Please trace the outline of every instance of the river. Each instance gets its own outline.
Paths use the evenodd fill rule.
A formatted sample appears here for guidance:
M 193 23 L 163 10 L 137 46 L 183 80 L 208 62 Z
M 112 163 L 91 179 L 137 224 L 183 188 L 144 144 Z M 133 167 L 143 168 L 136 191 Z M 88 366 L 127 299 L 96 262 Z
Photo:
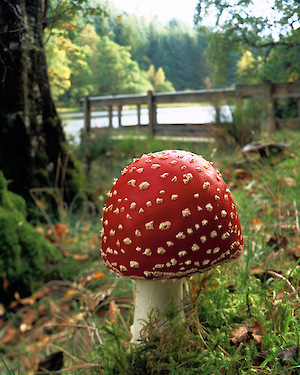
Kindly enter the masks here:
M 157 108 L 157 120 L 158 124 L 185 123 L 191 124 L 196 123 L 202 123 L 202 124 L 214 122 L 215 118 L 215 111 L 213 106 L 189 106 L 185 107 L 161 107 Z M 64 113 L 60 113 L 60 116 L 66 135 L 74 137 L 77 142 L 79 139 L 80 131 L 84 125 L 84 116 L 83 112 L 70 113 L 66 112 Z M 108 127 L 108 111 L 93 111 L 91 117 L 91 127 Z M 126 109 L 122 111 L 122 125 L 133 125 L 137 123 L 137 113 L 136 109 Z M 232 118 L 231 111 L 229 106 L 223 106 L 221 110 L 223 119 L 230 121 Z M 147 108 L 141 108 L 141 124 L 148 124 L 148 112 Z M 118 128 L 118 115 L 117 111 L 113 111 L 113 127 Z

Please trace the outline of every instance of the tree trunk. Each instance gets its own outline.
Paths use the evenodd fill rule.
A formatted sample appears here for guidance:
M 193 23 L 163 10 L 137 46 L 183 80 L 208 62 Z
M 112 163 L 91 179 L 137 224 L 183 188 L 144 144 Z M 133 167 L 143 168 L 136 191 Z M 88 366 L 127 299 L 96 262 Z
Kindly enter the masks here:
M 65 200 L 70 202 L 79 189 L 78 181 L 84 182 L 77 175 L 83 175 L 73 157 L 69 152 L 65 137 L 51 97 L 50 88 L 47 73 L 47 67 L 43 43 L 43 12 L 41 0 L 1 0 L 0 5 L 0 167 L 7 179 L 11 180 L 9 188 L 30 201 L 30 188 L 61 187 L 64 183 Z M 58 179 L 57 174 L 59 165 L 66 165 L 65 169 Z

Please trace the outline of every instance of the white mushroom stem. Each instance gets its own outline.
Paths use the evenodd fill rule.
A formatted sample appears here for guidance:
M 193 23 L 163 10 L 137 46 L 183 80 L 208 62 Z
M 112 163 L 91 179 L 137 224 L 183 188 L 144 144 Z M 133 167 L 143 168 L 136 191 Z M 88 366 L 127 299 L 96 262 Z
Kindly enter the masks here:
M 133 333 L 132 342 L 135 343 L 140 341 L 140 333 L 142 329 L 149 320 L 149 315 L 152 310 L 162 312 L 167 305 L 168 307 L 171 303 L 178 308 L 178 311 L 182 309 L 183 305 L 183 293 L 184 279 L 177 279 L 175 280 L 137 280 L 136 283 L 135 311 L 134 316 L 134 321 L 132 329 L 132 335 Z M 183 316 L 183 310 L 179 313 Z

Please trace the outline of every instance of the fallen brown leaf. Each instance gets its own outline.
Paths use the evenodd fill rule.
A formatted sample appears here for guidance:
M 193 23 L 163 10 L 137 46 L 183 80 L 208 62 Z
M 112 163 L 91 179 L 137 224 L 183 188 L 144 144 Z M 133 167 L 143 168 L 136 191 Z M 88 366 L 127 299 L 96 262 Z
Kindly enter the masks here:
M 77 289 L 71 289 L 67 290 L 67 291 L 64 296 L 64 299 L 71 299 L 75 296 L 78 296 L 79 292 L 79 290 Z
M 104 272 L 100 271 L 97 272 L 92 275 L 92 276 L 94 280 L 98 280 L 105 277 L 106 276 Z
M 55 239 L 60 242 L 64 242 L 65 240 L 68 229 L 69 228 L 65 225 L 60 223 L 56 223 L 54 226 L 53 230 L 53 234 Z
M 295 260 L 299 260 L 297 259 L 300 258 L 300 245 L 298 245 L 294 246 L 295 247 L 289 249 L 288 252 L 289 255 L 293 256 Z
M 48 356 L 38 363 L 38 371 L 47 371 L 45 370 L 52 371 L 58 371 L 62 369 L 63 365 L 63 352 L 60 351 L 52 354 Z
M 246 344 L 250 342 L 251 341 L 256 341 L 257 343 L 261 343 L 262 341 L 262 336 L 261 325 L 257 322 L 253 323 L 255 324 L 248 325 L 247 323 L 243 326 L 237 327 L 233 329 L 230 333 L 230 344 L 238 346 L 242 343 Z
M 0 345 L 2 345 L 11 344 L 16 342 L 20 335 L 16 329 L 9 323 L 5 328 L 4 333 L 1 339 L 0 340 Z
M 299 348 L 295 346 L 294 346 L 290 349 L 286 349 L 282 351 L 276 356 L 279 360 L 279 361 L 282 366 L 286 365 L 291 366 L 291 363 L 288 362 L 292 361 L 295 361 L 297 358 L 299 350 Z
M 283 186 L 295 186 L 297 185 L 297 181 L 294 179 L 290 177 L 285 177 L 281 179 L 278 179 L 277 181 L 278 183 Z
M 22 314 L 22 323 L 24 323 L 29 326 L 34 324 L 38 316 L 37 315 L 38 312 L 33 308 L 31 308 Z
M 251 222 L 251 224 L 254 228 L 255 226 L 255 229 L 259 230 L 262 226 L 262 224 L 260 220 L 256 217 L 254 217 Z
M 267 244 L 269 247 L 273 247 L 273 250 L 277 252 L 278 251 L 281 249 L 282 249 L 286 250 L 288 245 L 288 240 L 286 236 L 281 235 L 277 233 L 274 233 L 268 241 Z
M 74 256 L 73 256 L 75 260 L 81 261 L 85 261 L 85 260 L 89 259 L 89 255 L 87 254 L 74 254 Z
M 111 323 L 115 323 L 117 317 L 120 313 L 120 311 L 114 300 L 111 300 L 109 304 L 108 317 L 108 318 Z
M 6 309 L 4 305 L 0 302 L 0 317 L 4 315 L 6 311 Z

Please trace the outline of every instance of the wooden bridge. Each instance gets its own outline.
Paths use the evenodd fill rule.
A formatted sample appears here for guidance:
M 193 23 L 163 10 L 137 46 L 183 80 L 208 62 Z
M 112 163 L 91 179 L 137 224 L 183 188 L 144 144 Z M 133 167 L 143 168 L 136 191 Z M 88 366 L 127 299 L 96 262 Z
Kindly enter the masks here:
M 217 110 L 222 104 L 235 102 L 237 106 L 242 106 L 242 99 L 256 99 L 265 101 L 265 110 L 266 116 L 263 122 L 263 131 L 267 133 L 271 133 L 278 129 L 285 128 L 296 128 L 300 129 L 300 82 L 286 83 L 273 83 L 266 81 L 265 83 L 254 85 L 237 85 L 233 88 L 202 90 L 198 90 L 185 92 L 155 93 L 149 91 L 147 95 L 128 95 L 106 96 L 86 96 L 79 99 L 80 104 L 83 105 L 84 113 L 84 130 L 87 135 L 92 131 L 91 126 L 91 115 L 92 109 L 96 107 L 107 108 L 108 114 L 108 125 L 109 129 L 113 130 L 113 109 L 117 107 L 118 115 L 118 128 L 114 130 L 118 133 L 134 129 L 147 132 L 154 135 L 191 135 L 196 136 L 202 135 L 210 124 L 159 124 L 157 121 L 157 106 L 184 103 L 209 103 L 214 106 Z M 292 98 L 297 99 L 298 107 L 298 117 L 295 119 L 276 119 L 275 114 L 275 99 L 287 99 Z M 137 123 L 130 126 L 122 126 L 122 110 L 124 106 L 136 106 L 137 112 Z M 141 110 L 142 106 L 147 107 L 148 111 L 148 125 L 141 125 Z

